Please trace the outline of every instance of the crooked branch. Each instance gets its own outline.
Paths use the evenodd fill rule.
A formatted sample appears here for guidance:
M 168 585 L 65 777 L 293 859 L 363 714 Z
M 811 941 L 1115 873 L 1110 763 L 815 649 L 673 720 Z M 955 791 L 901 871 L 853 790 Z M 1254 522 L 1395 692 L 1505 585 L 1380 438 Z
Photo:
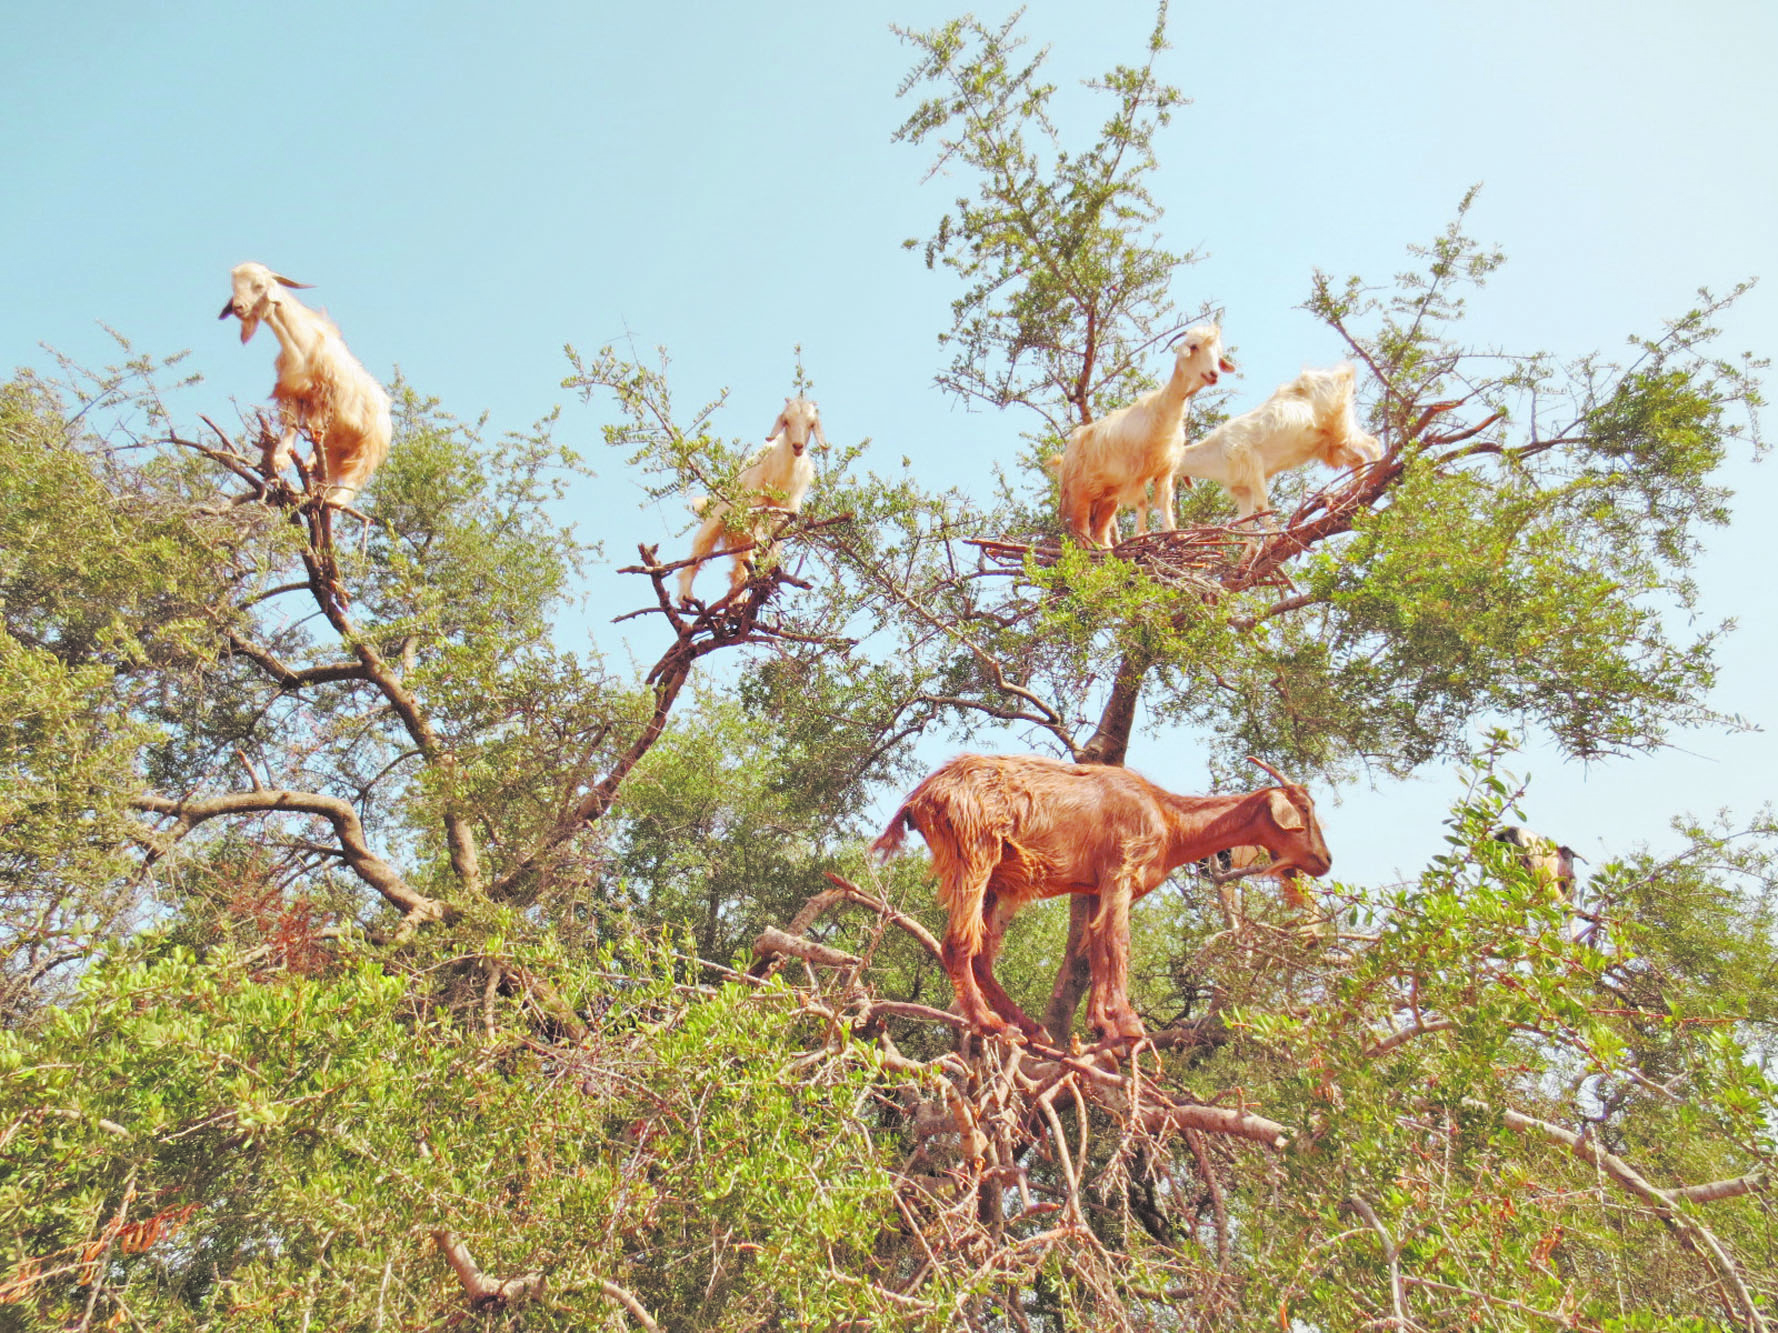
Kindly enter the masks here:
M 205 798 L 171 799 L 150 793 L 136 797 L 132 803 L 138 810 L 175 818 L 175 839 L 210 819 L 248 814 L 300 813 L 322 817 L 332 825 L 345 863 L 360 879 L 403 912 L 402 932 L 408 932 L 424 922 L 449 920 L 455 913 L 447 903 L 428 897 L 409 886 L 393 867 L 369 849 L 359 817 L 347 801 L 327 794 L 281 790 L 262 790 L 224 794 Z

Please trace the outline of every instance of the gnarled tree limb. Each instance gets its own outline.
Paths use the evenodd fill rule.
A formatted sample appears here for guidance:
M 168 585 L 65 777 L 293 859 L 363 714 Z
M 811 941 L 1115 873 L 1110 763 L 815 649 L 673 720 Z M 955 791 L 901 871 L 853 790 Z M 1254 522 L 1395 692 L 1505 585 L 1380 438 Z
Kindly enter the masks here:
M 177 819 L 176 837 L 209 819 L 248 814 L 299 813 L 323 817 L 333 826 L 344 860 L 358 877 L 404 913 L 403 929 L 409 930 L 424 922 L 449 920 L 454 910 L 445 902 L 428 897 L 409 886 L 397 871 L 369 849 L 360 819 L 347 800 L 320 793 L 268 789 L 198 798 L 174 799 L 146 793 L 131 802 L 139 810 Z

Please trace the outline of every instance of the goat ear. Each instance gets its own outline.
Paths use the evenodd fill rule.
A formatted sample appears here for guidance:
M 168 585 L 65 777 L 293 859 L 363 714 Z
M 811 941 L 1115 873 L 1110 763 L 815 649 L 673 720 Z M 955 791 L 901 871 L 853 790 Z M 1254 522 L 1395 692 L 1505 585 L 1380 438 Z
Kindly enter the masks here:
M 1225 356 L 1219 358 L 1219 368 L 1222 373 L 1235 373 L 1237 368 L 1234 363 Z
M 777 439 L 787 427 L 787 415 L 781 412 L 775 420 L 769 430 L 766 438 L 768 443 Z
M 233 301 L 232 298 L 224 304 L 218 317 L 219 320 L 227 318 L 233 311 Z
M 311 289 L 313 285 L 299 282 L 275 273 L 272 275 L 278 283 L 287 288 L 298 289 Z
M 813 423 L 813 434 L 815 439 L 823 450 L 827 450 L 829 446 L 824 434 L 818 414 Z
M 1269 809 L 1273 819 L 1283 829 L 1289 831 L 1303 831 L 1306 827 L 1301 811 L 1291 802 L 1283 791 L 1273 789 L 1270 794 Z

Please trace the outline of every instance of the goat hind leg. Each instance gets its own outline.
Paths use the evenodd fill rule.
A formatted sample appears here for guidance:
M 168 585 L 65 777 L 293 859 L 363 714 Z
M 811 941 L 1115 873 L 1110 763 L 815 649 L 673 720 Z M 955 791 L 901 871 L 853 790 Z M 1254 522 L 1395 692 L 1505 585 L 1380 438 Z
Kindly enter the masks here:
M 996 1033 L 1007 1031 L 1007 1022 L 990 1007 L 976 981 L 977 955 L 969 953 L 965 945 L 947 934 L 941 949 L 941 960 L 954 991 L 957 1009 L 969 1027 L 981 1032 Z
M 1045 1035 L 1043 1028 L 1028 1016 L 999 983 L 994 973 L 994 965 L 1003 947 L 1006 929 L 1013 913 L 991 892 L 987 899 L 986 924 L 982 951 L 973 958 L 971 967 L 976 986 L 987 1003 L 998 1016 L 1015 1026 L 1028 1038 L 1042 1039 Z
M 694 537 L 688 564 L 680 568 L 678 584 L 679 601 L 682 606 L 689 606 L 692 601 L 692 587 L 697 573 L 715 548 L 722 530 L 719 521 L 715 517 L 705 520 Z

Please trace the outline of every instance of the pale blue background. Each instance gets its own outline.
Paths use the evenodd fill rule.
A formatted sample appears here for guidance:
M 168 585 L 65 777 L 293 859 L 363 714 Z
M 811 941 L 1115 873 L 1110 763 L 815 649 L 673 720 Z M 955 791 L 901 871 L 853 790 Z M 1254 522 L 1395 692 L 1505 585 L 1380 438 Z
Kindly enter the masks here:
M 905 453 L 929 480 L 985 488 L 991 463 L 1014 457 L 1021 420 L 960 410 L 930 387 L 953 287 L 898 244 L 926 231 L 961 182 L 921 183 L 927 157 L 888 140 L 906 110 L 892 95 L 911 58 L 887 24 L 932 25 L 954 12 L 933 0 L 902 4 L 654 5 L 11 4 L 0 26 L 1 364 L 47 364 L 40 339 L 94 364 L 112 355 L 101 320 L 155 353 L 189 347 L 206 383 L 178 405 L 189 413 L 265 398 L 274 348 L 216 320 L 232 264 L 253 257 L 312 284 L 373 374 L 401 373 L 459 415 L 519 428 L 563 401 L 564 341 L 589 350 L 629 332 L 643 349 L 666 343 L 686 402 L 732 388 L 724 431 L 758 438 L 790 388 L 791 348 L 800 341 L 832 436 L 875 439 L 875 465 L 892 470 Z M 1299 310 L 1313 266 L 1384 280 L 1443 225 L 1468 184 L 1486 182 L 1472 230 L 1507 249 L 1511 263 L 1474 303 L 1473 337 L 1517 350 L 1608 351 L 1686 307 L 1700 283 L 1720 289 L 1770 268 L 1778 5 L 1715 3 L 1280 4 L 1175 6 L 1162 73 L 1196 99 L 1161 139 L 1165 239 L 1211 252 L 1180 280 L 1182 304 L 1221 303 L 1242 368 L 1237 407 L 1341 349 Z M 1739 521 L 1715 536 L 1701 574 L 1707 617 L 1740 616 L 1714 703 L 1769 728 L 1766 735 L 1685 734 L 1660 755 L 1581 767 L 1534 745 L 1532 821 L 1595 859 L 1664 834 L 1669 814 L 1726 806 L 1750 815 L 1774 788 L 1773 472 L 1739 458 L 1730 472 Z M 1409 785 L 1353 786 L 1325 810 L 1338 875 L 1374 884 L 1415 868 L 1437 848 L 1453 778 L 1435 772 Z M 1065 121 L 1098 123 L 1073 81 L 1139 55 L 1153 12 L 1143 5 L 1039 2 L 1022 29 L 1052 52 Z M 596 442 L 602 412 L 569 405 L 561 430 L 594 454 L 601 479 L 576 497 L 585 530 L 605 536 L 611 565 L 680 529 L 683 511 L 636 507 L 642 493 Z M 1133 765 L 1181 790 L 1202 790 L 1203 760 L 1188 738 L 1139 736 Z M 1778 285 L 1757 289 L 1729 319 L 1726 352 L 1778 348 Z M 610 613 L 642 603 L 630 582 L 602 568 L 590 579 L 587 625 L 622 660 Z M 628 625 L 636 656 L 653 660 L 657 631 Z

